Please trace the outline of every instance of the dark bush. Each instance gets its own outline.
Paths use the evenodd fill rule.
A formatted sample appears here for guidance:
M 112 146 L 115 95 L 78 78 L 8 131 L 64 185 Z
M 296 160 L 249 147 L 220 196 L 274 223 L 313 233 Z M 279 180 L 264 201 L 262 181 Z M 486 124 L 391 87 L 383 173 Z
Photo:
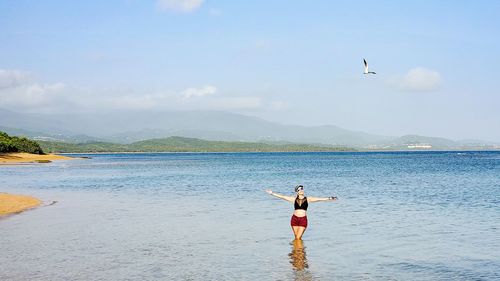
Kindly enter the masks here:
M 6 133 L 0 131 L 0 153 L 15 152 L 25 152 L 35 154 L 44 154 L 40 146 L 36 141 L 28 139 L 24 137 L 17 137 L 15 136 L 11 137 Z

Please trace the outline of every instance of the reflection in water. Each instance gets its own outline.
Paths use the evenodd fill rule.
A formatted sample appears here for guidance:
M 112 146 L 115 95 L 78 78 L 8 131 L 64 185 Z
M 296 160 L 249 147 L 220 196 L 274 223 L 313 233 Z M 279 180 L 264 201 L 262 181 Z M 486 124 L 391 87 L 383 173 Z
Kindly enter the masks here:
M 305 248 L 303 242 L 303 240 L 299 240 L 295 239 L 292 243 L 292 250 L 289 254 L 290 260 L 290 264 L 291 262 L 294 272 L 294 280 L 313 280 L 312 275 L 308 269 L 309 265 L 307 260 Z

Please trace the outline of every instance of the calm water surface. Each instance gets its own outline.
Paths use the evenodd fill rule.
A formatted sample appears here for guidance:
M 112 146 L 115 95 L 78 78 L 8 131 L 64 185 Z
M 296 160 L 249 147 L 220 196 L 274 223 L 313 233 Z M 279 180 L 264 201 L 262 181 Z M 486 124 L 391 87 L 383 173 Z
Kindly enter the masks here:
M 500 280 L 500 152 L 414 152 L 410 153 L 300 153 L 114 154 L 91 155 L 92 159 L 65 161 L 42 165 L 0 166 L 0 191 L 35 195 L 46 202 L 59 201 L 55 205 L 38 208 L 21 214 L 0 219 L 0 280 L 353 280 Z M 289 223 L 294 205 L 270 196 L 262 190 L 270 188 L 279 193 L 291 194 L 296 184 L 304 184 L 306 195 L 317 196 L 337 195 L 340 201 L 314 203 L 308 208 L 309 227 L 305 233 L 303 243 L 292 243 L 293 236 Z

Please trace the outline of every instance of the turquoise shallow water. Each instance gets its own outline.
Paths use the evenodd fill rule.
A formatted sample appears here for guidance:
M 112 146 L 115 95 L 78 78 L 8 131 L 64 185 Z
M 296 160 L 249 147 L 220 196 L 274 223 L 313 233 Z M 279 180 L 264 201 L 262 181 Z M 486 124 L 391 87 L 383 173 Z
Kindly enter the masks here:
M 500 280 L 500 152 L 388 152 L 384 153 L 244 153 L 112 154 L 90 155 L 92 159 L 64 161 L 43 165 L 0 166 L 0 191 L 35 195 L 47 202 L 58 200 L 57 204 L 0 219 L 0 280 L 253 280 L 258 278 L 262 280 Z M 263 190 L 268 187 L 279 193 L 291 194 L 296 184 L 304 184 L 306 195 L 317 196 L 337 195 L 340 201 L 311 204 L 308 211 L 309 227 L 305 233 L 303 247 L 291 245 L 293 236 L 289 224 L 294 205 L 267 195 Z

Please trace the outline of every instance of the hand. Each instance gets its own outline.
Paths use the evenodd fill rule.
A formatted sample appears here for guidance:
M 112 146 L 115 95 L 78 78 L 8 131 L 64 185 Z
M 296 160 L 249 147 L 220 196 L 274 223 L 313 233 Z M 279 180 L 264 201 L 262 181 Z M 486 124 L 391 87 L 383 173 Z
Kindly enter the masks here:
M 331 200 L 337 200 L 339 199 L 335 196 L 332 196 L 328 198 Z
M 265 191 L 269 194 L 272 194 L 274 192 L 270 189 L 266 189 Z

